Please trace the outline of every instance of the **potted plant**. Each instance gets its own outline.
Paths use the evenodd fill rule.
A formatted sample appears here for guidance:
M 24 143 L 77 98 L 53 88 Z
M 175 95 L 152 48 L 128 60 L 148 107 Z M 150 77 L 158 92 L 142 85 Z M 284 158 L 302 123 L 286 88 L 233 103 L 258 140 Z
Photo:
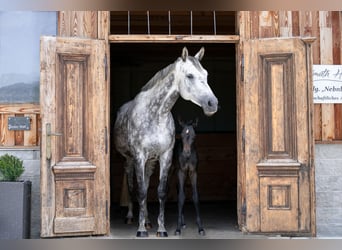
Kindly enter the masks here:
M 0 239 L 23 239 L 30 238 L 30 228 L 31 206 L 31 182 L 19 179 L 24 171 L 23 161 L 12 155 L 7 154 L 0 156 Z

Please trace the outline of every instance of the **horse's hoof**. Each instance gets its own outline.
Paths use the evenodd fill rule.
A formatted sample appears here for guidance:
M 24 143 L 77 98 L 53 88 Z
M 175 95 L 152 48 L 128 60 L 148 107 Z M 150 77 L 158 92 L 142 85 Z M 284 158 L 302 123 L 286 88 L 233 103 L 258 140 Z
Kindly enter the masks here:
M 184 229 L 186 228 L 186 224 L 185 223 L 180 226 Z
M 145 225 L 146 229 L 152 229 L 152 223 L 148 222 L 149 223 L 145 223 Z
M 131 225 L 132 223 L 133 225 L 133 220 L 134 222 L 133 218 L 126 218 L 125 220 L 125 224 Z
M 148 232 L 146 231 L 137 231 L 136 237 L 148 237 Z
M 168 233 L 166 232 L 157 232 L 156 236 L 159 237 L 168 237 Z
M 205 236 L 205 230 L 203 229 L 199 229 L 198 232 L 201 236 Z
M 179 229 L 175 230 L 175 235 L 181 235 L 181 231 L 182 230 Z

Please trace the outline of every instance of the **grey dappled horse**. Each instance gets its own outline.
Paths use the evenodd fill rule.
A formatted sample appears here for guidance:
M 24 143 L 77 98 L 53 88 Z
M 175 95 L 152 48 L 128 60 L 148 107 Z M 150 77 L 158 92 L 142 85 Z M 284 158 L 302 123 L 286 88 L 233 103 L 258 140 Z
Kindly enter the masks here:
M 200 235 L 205 235 L 200 216 L 199 202 L 199 198 L 197 186 L 197 177 L 198 155 L 195 146 L 195 136 L 196 138 L 195 129 L 198 123 L 198 118 L 194 121 L 183 122 L 178 117 L 178 121 L 182 128 L 180 142 L 177 149 L 177 158 L 178 162 L 177 166 L 178 186 L 178 214 L 177 227 L 175 232 L 176 236 L 181 234 L 181 228 L 185 228 L 186 225 L 184 219 L 184 215 L 183 208 L 185 200 L 184 185 L 187 176 L 189 176 L 192 188 L 192 197 L 195 209 L 196 215 L 196 220 L 198 227 L 198 231 Z
M 156 73 L 141 90 L 134 99 L 124 104 L 118 111 L 114 128 L 116 149 L 126 158 L 125 172 L 127 178 L 130 201 L 127 217 L 133 216 L 132 210 L 133 180 L 134 173 L 135 173 L 137 182 L 137 198 L 139 205 L 139 224 L 136 237 L 147 237 L 148 233 L 144 224 L 148 222 L 147 209 L 147 193 L 149 185 L 149 180 L 154 168 L 155 163 L 159 161 L 160 169 L 158 190 L 159 210 L 157 236 L 164 237 L 168 236 L 164 224 L 164 209 L 166 197 L 166 190 L 168 174 L 171 164 L 174 144 L 175 140 L 175 126 L 171 110 L 180 95 L 184 100 L 189 100 L 201 107 L 207 116 L 213 115 L 217 111 L 218 101 L 207 83 L 207 71 L 201 66 L 200 61 L 205 53 L 202 47 L 194 57 L 188 55 L 188 50 L 183 48 L 181 56 L 173 63 Z

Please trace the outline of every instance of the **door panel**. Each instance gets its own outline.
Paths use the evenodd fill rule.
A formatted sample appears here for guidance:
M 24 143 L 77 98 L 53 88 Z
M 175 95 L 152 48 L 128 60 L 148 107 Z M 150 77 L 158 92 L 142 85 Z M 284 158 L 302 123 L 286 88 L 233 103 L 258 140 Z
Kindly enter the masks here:
M 42 121 L 41 163 L 41 190 L 42 196 L 41 203 L 41 237 L 48 237 L 70 235 L 84 235 L 105 234 L 109 233 L 109 178 L 108 125 L 108 88 L 106 76 L 106 42 L 99 40 L 53 37 L 41 37 L 41 87 L 40 98 Z
M 243 141 L 243 156 L 239 166 L 243 167 L 244 173 L 240 175 L 245 177 L 245 185 L 239 193 L 246 196 L 237 198 L 245 202 L 238 211 L 244 211 L 245 215 L 239 214 L 240 218 L 244 218 L 242 228 L 249 232 L 259 232 L 303 235 L 315 233 L 314 218 L 314 180 L 312 118 L 312 95 L 310 43 L 298 38 L 266 39 L 244 41 L 243 52 L 245 58 L 244 73 L 243 98 L 244 116 L 239 120 L 244 122 Z

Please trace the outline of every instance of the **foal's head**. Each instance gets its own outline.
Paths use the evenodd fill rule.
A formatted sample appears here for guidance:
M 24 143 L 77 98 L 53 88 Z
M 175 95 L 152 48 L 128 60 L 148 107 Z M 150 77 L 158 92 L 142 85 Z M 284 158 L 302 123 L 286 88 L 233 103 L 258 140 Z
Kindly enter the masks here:
M 202 47 L 197 54 L 193 57 L 188 55 L 188 50 L 184 46 L 181 57 L 180 57 L 177 62 L 178 71 L 177 75 L 180 79 L 179 84 L 179 92 L 181 97 L 186 100 L 189 100 L 202 108 L 205 115 L 210 116 L 214 114 L 217 110 L 218 106 L 218 101 L 216 97 L 213 93 L 207 82 L 208 72 L 204 69 L 200 63 L 201 60 L 204 55 L 204 48 Z
M 195 121 L 191 120 L 186 122 L 184 122 L 178 118 L 178 121 L 182 128 L 181 134 L 182 146 L 182 154 L 188 157 L 189 156 L 191 155 L 191 148 L 195 140 L 196 135 L 195 132 L 194 128 L 197 126 L 198 122 L 198 118 L 195 119 Z

